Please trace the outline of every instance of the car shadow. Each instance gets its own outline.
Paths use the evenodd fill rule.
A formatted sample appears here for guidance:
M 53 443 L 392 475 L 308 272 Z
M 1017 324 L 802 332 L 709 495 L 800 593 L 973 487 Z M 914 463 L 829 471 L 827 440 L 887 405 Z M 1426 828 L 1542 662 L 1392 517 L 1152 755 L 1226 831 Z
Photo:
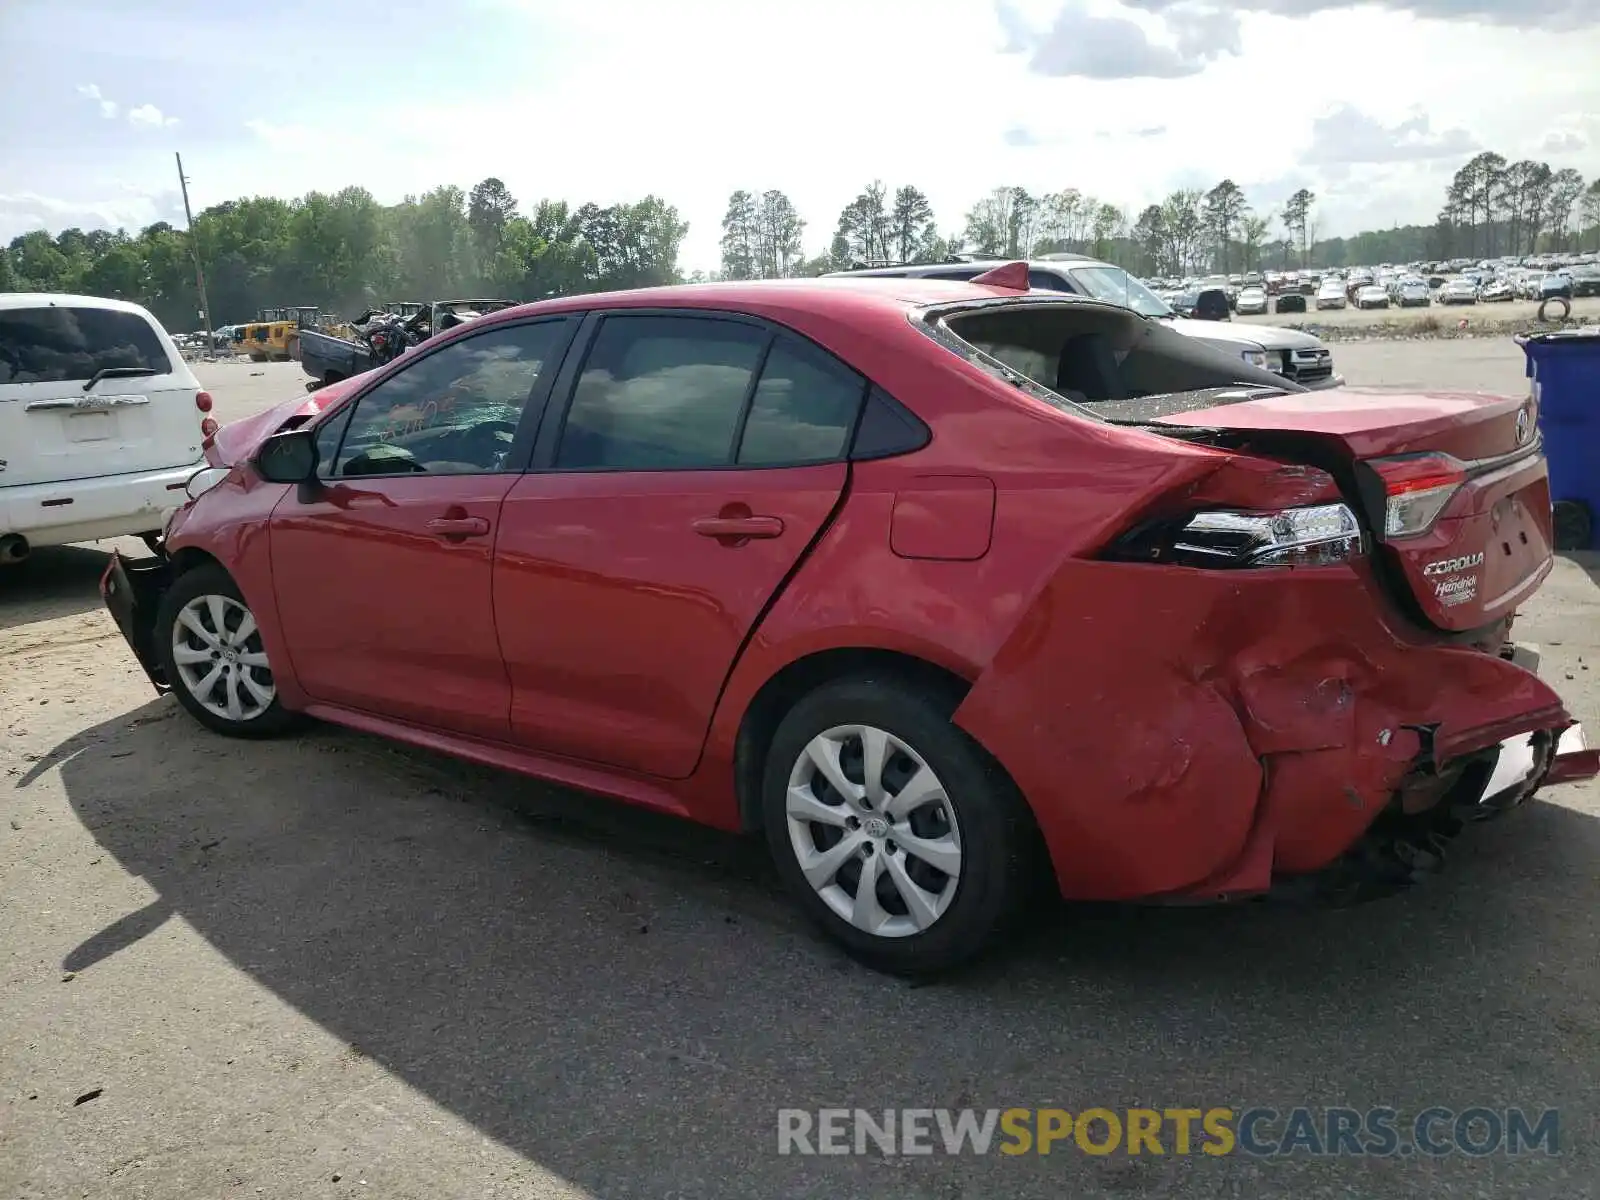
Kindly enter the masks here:
M 43 547 L 36 550 L 21 564 L 0 568 L 0 630 L 81 614 L 100 607 L 99 581 L 109 559 L 109 550 L 77 545 Z
M 1352 1181 L 1350 1160 L 1187 1162 L 1176 1157 L 899 1160 L 776 1157 L 776 1109 L 826 1106 L 1386 1105 L 1414 1113 L 1430 1105 L 1561 1107 L 1565 1146 L 1592 1139 L 1600 1005 L 1593 925 L 1600 824 L 1566 807 L 1536 801 L 1504 822 L 1468 831 L 1444 876 L 1406 896 L 1349 910 L 1094 907 L 1043 911 L 1006 953 L 954 979 L 917 988 L 859 969 L 822 943 L 789 905 L 756 844 L 338 729 L 320 727 L 295 740 L 253 743 L 215 738 L 161 699 L 73 737 L 30 768 L 19 789 L 58 767 L 75 814 L 111 856 L 155 890 L 157 899 L 62 952 L 63 970 L 88 973 L 177 915 L 259 984 L 427 1097 L 509 1148 L 600 1198 L 684 1195 L 1054 1196 L 1089 1191 L 1170 1193 L 1204 1165 L 1213 1188 L 1260 1190 L 1259 1176 L 1305 1194 Z M 1359 1164 L 1368 1194 L 1406 1192 L 1420 1168 L 1399 1158 Z M 1435 1187 L 1489 1168 L 1459 1156 L 1426 1165 Z M 1543 1157 L 1512 1164 L 1527 1173 L 1554 1169 Z

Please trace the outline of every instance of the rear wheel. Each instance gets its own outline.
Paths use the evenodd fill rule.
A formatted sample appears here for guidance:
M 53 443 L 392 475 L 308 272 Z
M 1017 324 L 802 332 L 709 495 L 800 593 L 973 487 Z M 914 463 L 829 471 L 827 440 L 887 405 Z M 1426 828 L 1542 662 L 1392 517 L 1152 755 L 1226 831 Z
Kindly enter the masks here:
M 892 679 L 853 678 L 825 685 L 801 700 L 780 724 L 769 750 L 762 794 L 766 834 L 780 873 L 808 915 L 860 962 L 894 974 L 921 975 L 949 970 L 992 947 L 1018 910 L 1033 878 L 1031 822 L 1015 787 L 972 740 L 948 720 L 953 704 L 940 705 L 923 689 Z
M 156 646 L 175 696 L 187 711 L 209 729 L 225 735 L 251 738 L 276 736 L 298 725 L 303 719 L 282 707 L 256 619 L 233 580 L 221 567 L 208 565 L 181 574 L 163 598 L 155 622 Z

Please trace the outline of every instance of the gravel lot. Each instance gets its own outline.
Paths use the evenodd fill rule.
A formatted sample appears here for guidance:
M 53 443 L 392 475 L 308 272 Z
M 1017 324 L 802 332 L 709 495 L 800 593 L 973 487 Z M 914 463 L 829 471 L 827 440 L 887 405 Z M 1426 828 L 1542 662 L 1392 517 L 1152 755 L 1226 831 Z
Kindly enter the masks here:
M 0 1197 L 469 1197 L 1002 1198 L 1105 1195 L 1255 1197 L 1600 1196 L 1596 1064 L 1600 1060 L 1599 787 L 1565 787 L 1460 841 L 1443 878 L 1409 896 L 1346 912 L 1094 908 L 1046 914 L 1007 956 L 960 980 L 916 989 L 858 970 L 818 941 L 786 905 L 758 851 L 740 842 L 329 727 L 289 743 L 244 744 L 211 737 L 150 691 L 94 594 L 103 547 L 39 552 L 26 574 L 0 579 L 0 957 Z M 1067 1147 L 1046 1158 L 789 1158 L 775 1153 L 778 1107 L 968 1106 L 1354 1106 L 1561 1109 L 1560 1156 L 1353 1159 L 1088 1156 Z M 1600 562 L 1562 560 L 1519 631 L 1545 647 L 1545 669 L 1582 719 L 1600 723 Z M 1341 343 L 1334 357 L 1351 380 L 1523 391 L 1522 355 L 1510 341 Z M 295 366 L 205 367 L 224 421 L 297 391 Z

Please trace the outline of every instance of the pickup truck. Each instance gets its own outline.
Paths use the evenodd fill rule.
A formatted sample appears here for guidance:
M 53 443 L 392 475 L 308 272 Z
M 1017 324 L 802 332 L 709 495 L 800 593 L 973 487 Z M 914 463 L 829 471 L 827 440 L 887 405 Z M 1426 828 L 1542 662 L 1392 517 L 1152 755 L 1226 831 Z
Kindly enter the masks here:
M 308 391 L 363 373 L 376 365 L 372 347 L 363 336 L 348 339 L 305 329 L 298 339 L 297 356 L 310 380 L 307 385 Z M 517 302 L 503 299 L 466 299 L 429 302 L 401 325 L 409 349 L 445 330 L 487 313 L 513 306 Z

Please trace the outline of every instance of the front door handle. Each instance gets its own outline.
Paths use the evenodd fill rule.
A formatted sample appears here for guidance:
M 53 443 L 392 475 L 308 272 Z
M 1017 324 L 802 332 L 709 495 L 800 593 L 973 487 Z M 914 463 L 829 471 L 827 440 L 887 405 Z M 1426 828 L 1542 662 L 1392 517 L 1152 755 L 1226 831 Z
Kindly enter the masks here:
M 484 517 L 435 518 L 428 521 L 426 527 L 430 533 L 452 540 L 485 535 L 489 532 L 490 524 Z
M 769 539 L 781 536 L 784 530 L 784 522 L 778 517 L 752 515 L 735 517 L 710 517 L 697 519 L 692 524 L 693 531 L 703 536 L 719 539 L 737 539 L 741 541 L 756 538 Z

